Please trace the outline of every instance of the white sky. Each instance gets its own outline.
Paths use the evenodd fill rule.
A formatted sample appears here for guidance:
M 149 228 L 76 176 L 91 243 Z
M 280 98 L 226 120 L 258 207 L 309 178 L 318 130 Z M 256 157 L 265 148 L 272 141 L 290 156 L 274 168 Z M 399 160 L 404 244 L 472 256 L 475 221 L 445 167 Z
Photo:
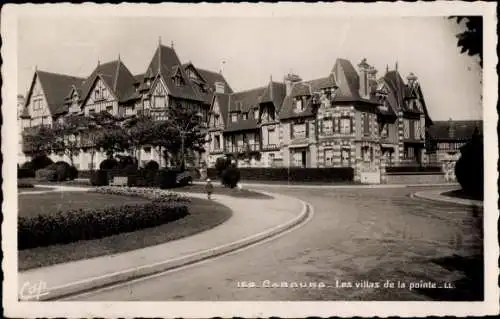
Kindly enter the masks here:
M 480 97 L 481 89 L 479 67 L 474 59 L 459 53 L 455 36 L 461 29 L 456 23 L 443 17 L 381 18 L 357 17 L 348 18 L 344 17 L 228 17 L 224 18 L 202 17 L 101 17 L 46 17 L 39 15 L 19 19 L 18 30 L 18 90 L 24 95 L 29 86 L 35 66 L 42 70 L 87 77 L 96 66 L 98 60 L 105 62 L 116 59 L 118 54 L 133 74 L 143 73 L 153 55 L 160 35 L 163 44 L 168 45 L 174 40 L 174 46 L 182 62 L 192 61 L 198 67 L 218 71 L 223 60 L 227 61 L 223 70 L 225 77 L 234 90 L 242 90 L 264 85 L 268 82 L 271 74 L 274 80 L 281 81 L 286 73 L 292 71 L 307 80 L 328 75 L 338 57 L 349 59 L 356 67 L 363 57 L 378 69 L 380 75 L 384 74 L 387 63 L 392 70 L 398 60 L 398 69 L 404 77 L 410 72 L 414 72 L 418 77 L 425 95 L 430 115 L 433 120 L 462 119 L 480 119 L 482 112 Z

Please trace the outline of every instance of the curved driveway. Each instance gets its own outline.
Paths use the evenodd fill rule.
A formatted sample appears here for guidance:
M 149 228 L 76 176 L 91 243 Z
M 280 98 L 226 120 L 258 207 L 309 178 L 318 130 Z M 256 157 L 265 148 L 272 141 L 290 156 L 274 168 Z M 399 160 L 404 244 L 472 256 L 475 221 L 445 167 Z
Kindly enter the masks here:
M 379 189 L 279 189 L 273 188 L 267 190 L 294 196 L 309 202 L 314 206 L 314 218 L 306 225 L 283 236 L 236 253 L 170 272 L 77 296 L 73 300 L 113 301 L 136 300 L 145 301 L 254 300 L 476 300 L 481 298 L 480 274 L 481 262 L 471 256 L 481 255 L 482 240 L 478 230 L 480 218 L 474 218 L 468 208 L 413 199 L 408 195 L 420 189 L 403 188 Z M 287 287 L 268 288 L 271 283 Z M 429 289 L 408 289 L 420 285 Z M 393 287 L 384 287 L 384 283 L 393 283 Z M 292 288 L 295 283 L 300 286 Z

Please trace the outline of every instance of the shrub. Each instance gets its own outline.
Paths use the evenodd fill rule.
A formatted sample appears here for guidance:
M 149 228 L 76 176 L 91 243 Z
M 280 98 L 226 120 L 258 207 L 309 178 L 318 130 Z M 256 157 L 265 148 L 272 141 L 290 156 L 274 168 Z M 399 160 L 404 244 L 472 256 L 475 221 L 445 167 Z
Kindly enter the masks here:
M 35 175 L 35 171 L 33 169 L 25 168 L 18 168 L 17 173 L 17 177 L 20 178 L 33 178 L 37 175 Z
M 57 181 L 57 173 L 55 169 L 41 169 L 37 170 L 35 176 L 37 180 L 44 181 Z
M 30 161 L 28 161 L 24 163 L 18 168 L 22 169 L 35 170 L 33 163 Z
M 138 167 L 138 162 L 136 158 L 131 156 L 118 156 L 119 160 L 117 163 L 118 163 L 118 168 L 124 169 L 131 166 L 135 166 L 135 169 L 139 168 Z
M 118 168 L 119 164 L 118 161 L 112 158 L 108 159 L 106 159 L 101 162 L 99 166 L 100 170 L 109 170 Z
M 34 188 L 34 185 L 30 183 L 28 183 L 18 182 L 17 187 L 20 188 Z
M 63 161 L 59 161 L 49 166 L 52 170 L 52 166 L 55 170 L 57 175 L 57 181 L 63 181 L 68 180 L 71 174 L 70 169 L 71 169 L 71 165 Z
M 73 180 L 77 178 L 78 178 L 78 171 L 75 166 L 70 166 L 68 173 L 68 178 L 69 180 Z
M 109 185 L 108 174 L 106 171 L 102 170 L 100 170 L 92 172 L 90 180 L 92 186 L 104 186 Z
M 230 167 L 225 169 L 222 173 L 221 179 L 224 186 L 227 187 L 233 188 L 237 186 L 237 185 L 240 180 L 240 172 L 238 168 L 234 167 Z
M 177 182 L 176 180 L 178 172 L 179 171 L 168 169 L 163 169 L 158 172 L 157 183 L 157 185 L 162 189 L 166 189 L 173 188 L 177 186 Z
M 159 165 L 157 161 L 151 160 L 146 163 L 144 167 L 145 170 L 151 170 L 155 171 L 159 170 Z
M 70 243 L 75 241 L 96 239 L 125 232 L 130 232 L 149 227 L 153 227 L 185 217 L 189 213 L 185 204 L 162 201 L 157 201 L 152 203 L 105 207 L 98 209 L 84 209 L 65 211 L 60 211 L 51 215 L 41 214 L 34 218 L 18 217 L 18 249 L 22 250 L 36 247 Z
M 479 199 L 483 199 L 484 193 L 484 185 L 483 140 L 482 136 L 476 133 L 470 142 L 463 146 L 461 150 L 461 156 L 455 166 L 455 175 L 464 192 L 474 198 Z
M 217 177 L 221 177 L 223 172 L 226 168 L 228 168 L 231 163 L 229 159 L 225 157 L 219 157 L 218 159 L 217 157 L 215 164 L 215 168 L 217 175 Z
M 50 165 L 54 163 L 53 162 L 48 156 L 44 155 L 41 155 L 34 157 L 31 162 L 34 170 L 37 171 L 37 170 L 45 168 Z

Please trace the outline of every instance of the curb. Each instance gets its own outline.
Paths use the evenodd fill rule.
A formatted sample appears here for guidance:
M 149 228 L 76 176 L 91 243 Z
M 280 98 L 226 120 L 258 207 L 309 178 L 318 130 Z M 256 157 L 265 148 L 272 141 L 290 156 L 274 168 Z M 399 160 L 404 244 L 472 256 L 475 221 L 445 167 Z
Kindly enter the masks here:
M 300 200 L 302 207 L 301 213 L 290 221 L 259 233 L 234 242 L 181 257 L 143 266 L 101 276 L 87 279 L 72 283 L 47 289 L 45 295 L 40 297 L 39 301 L 52 301 L 73 295 L 83 293 L 95 289 L 155 274 L 178 268 L 216 257 L 226 254 L 257 243 L 264 240 L 275 236 L 298 225 L 307 220 L 310 215 L 312 210 L 310 204 Z M 271 192 L 266 194 L 272 196 Z
M 423 192 L 418 192 L 411 194 L 415 198 L 422 199 L 437 202 L 451 204 L 459 205 L 467 207 L 479 207 L 483 208 L 484 203 L 479 201 L 474 201 L 465 199 L 455 198 L 443 195 L 442 196 L 443 191 L 440 191 L 440 193 L 430 195 L 428 191 L 421 191 Z

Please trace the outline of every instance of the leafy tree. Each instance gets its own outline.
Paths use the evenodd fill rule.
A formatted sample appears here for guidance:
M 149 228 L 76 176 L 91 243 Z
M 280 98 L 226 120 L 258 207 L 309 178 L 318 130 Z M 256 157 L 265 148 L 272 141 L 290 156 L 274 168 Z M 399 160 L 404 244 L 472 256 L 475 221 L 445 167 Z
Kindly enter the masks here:
M 482 69 L 483 59 L 483 20 L 482 16 L 453 16 L 449 18 L 455 20 L 459 24 L 464 22 L 466 29 L 462 32 L 456 35 L 457 39 L 457 46 L 461 49 L 461 53 L 465 53 L 470 56 L 477 56 L 479 59 L 479 63 Z
M 83 116 L 70 114 L 70 115 L 65 116 L 62 122 L 57 122 L 54 126 L 55 141 L 54 150 L 62 150 L 67 157 L 69 158 L 71 166 L 74 166 L 74 157 L 78 155 L 80 151 L 81 147 L 81 133 L 87 129 L 85 125 L 87 121 Z
M 122 125 L 126 132 L 128 139 L 128 143 L 134 155 L 140 163 L 140 151 L 143 146 L 149 145 L 153 143 L 155 137 L 154 130 L 155 124 L 152 118 L 148 116 L 143 115 L 139 115 L 126 120 Z
M 54 146 L 56 136 L 54 131 L 51 127 L 45 126 L 34 127 L 25 129 L 23 133 L 23 151 L 27 154 L 29 154 L 34 157 L 43 155 L 50 154 Z
M 464 192 L 478 199 L 482 199 L 484 191 L 484 168 L 483 137 L 476 128 L 472 137 L 471 140 L 460 149 L 461 155 L 455 166 L 455 174 Z

